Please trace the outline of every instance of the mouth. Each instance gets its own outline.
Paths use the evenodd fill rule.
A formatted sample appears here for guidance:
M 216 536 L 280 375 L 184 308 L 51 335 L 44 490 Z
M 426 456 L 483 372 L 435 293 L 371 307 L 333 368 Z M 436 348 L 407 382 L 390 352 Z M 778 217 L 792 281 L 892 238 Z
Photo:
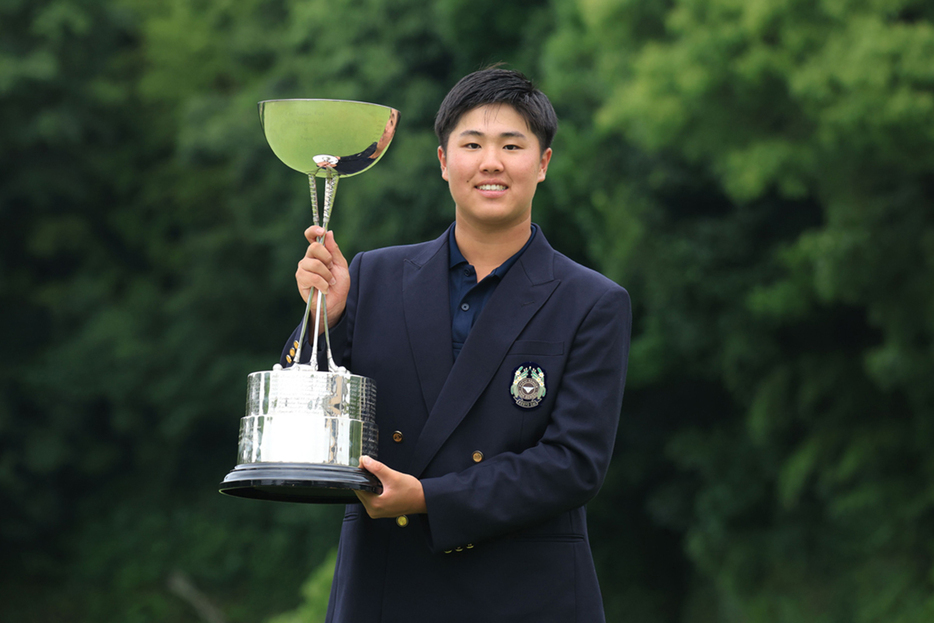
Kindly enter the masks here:
M 503 184 L 482 184 L 475 187 L 479 190 L 484 191 L 505 191 L 508 187 Z

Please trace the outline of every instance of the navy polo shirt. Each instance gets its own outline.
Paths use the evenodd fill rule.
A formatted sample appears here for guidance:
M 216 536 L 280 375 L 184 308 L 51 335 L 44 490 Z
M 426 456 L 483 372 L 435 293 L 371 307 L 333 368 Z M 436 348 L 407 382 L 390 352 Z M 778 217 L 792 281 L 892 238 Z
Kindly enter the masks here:
M 478 283 L 475 268 L 469 264 L 460 251 L 456 243 L 453 225 L 449 231 L 449 294 L 452 324 L 452 345 L 454 359 L 458 356 L 472 327 L 475 323 L 483 308 L 502 278 L 528 247 L 538 232 L 538 226 L 532 223 L 530 237 L 522 248 Z

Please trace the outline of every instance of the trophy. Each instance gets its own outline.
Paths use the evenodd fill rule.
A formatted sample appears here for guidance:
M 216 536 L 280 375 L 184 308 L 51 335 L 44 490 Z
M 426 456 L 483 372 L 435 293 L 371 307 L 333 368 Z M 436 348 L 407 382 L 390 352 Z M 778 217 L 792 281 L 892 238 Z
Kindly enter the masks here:
M 233 496 L 269 500 L 318 503 L 345 503 L 358 501 L 353 490 L 379 492 L 381 483 L 359 465 L 362 455 L 377 457 L 377 427 L 375 423 L 375 382 L 336 365 L 332 357 L 327 322 L 326 296 L 320 290 L 315 297 L 309 295 L 299 337 L 287 369 L 276 363 L 272 370 L 249 373 L 245 416 L 240 421 L 238 463 L 222 481 L 219 492 Z M 398 110 L 374 104 L 340 100 L 288 99 L 259 102 L 259 117 L 269 146 L 285 165 L 308 176 L 314 224 L 327 230 L 339 178 L 354 176 L 370 168 L 382 157 L 393 138 L 399 117 Z M 315 302 L 311 364 L 300 364 L 313 298 Z M 318 348 L 322 310 L 327 371 L 318 371 Z M 323 215 L 319 215 L 316 177 L 325 179 Z

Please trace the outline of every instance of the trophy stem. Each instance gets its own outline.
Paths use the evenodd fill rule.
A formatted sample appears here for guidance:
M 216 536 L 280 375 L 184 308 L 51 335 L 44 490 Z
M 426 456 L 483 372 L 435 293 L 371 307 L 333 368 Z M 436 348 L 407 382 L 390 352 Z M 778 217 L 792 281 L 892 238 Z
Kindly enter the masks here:
M 308 174 L 310 198 L 312 208 L 313 224 L 317 226 L 319 223 L 319 212 L 315 176 L 320 167 L 314 172 Z M 302 322 L 301 329 L 294 359 L 294 363 L 298 364 L 301 359 L 301 353 L 307 331 L 307 320 L 309 316 L 311 303 L 311 293 L 306 301 L 306 307 Z
M 314 225 L 323 227 L 327 231 L 339 178 L 332 165 L 319 166 L 317 170 L 309 175 L 309 183 Z M 312 344 L 312 359 L 317 356 L 322 308 L 324 308 L 324 327 L 326 352 L 328 371 L 336 372 L 340 369 L 334 362 L 330 345 L 327 317 L 326 295 L 318 289 L 315 308 L 314 334 Z M 325 169 L 326 180 L 323 215 L 319 213 L 315 176 L 323 168 Z M 307 330 L 308 319 L 311 306 L 311 295 L 307 301 L 300 334 L 299 342 L 294 361 L 299 362 Z M 326 236 L 319 236 L 316 242 L 323 243 Z M 317 366 L 316 360 L 313 365 Z

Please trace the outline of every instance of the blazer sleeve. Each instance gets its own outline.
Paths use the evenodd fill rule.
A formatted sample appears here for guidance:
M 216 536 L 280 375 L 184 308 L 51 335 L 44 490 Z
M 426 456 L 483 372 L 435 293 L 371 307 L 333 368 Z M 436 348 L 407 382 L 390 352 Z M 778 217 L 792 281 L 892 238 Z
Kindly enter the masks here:
M 460 472 L 422 479 L 426 502 L 429 539 L 432 550 L 438 552 L 507 534 L 583 505 L 595 495 L 603 483 L 612 453 L 621 408 L 627 368 L 631 326 L 631 306 L 628 292 L 617 286 L 600 296 L 586 315 L 575 334 L 550 418 L 543 435 L 535 445 L 521 452 L 499 454 Z

